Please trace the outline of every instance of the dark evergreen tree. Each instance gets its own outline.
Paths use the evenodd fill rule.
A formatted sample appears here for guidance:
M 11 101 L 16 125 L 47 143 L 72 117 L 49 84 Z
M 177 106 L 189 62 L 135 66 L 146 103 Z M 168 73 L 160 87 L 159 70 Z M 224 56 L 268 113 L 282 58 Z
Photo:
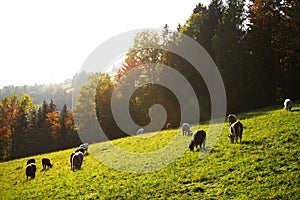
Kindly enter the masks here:
M 66 145 L 66 144 L 70 145 L 68 140 L 70 140 L 70 138 L 68 136 L 68 128 L 66 123 L 68 112 L 66 104 L 65 103 L 60 113 L 59 121 L 60 125 L 60 131 L 59 146 L 62 147 Z
M 11 157 L 18 157 L 23 154 L 23 155 L 27 153 L 26 151 L 27 151 L 26 147 L 28 146 L 29 124 L 30 117 L 30 113 L 32 109 L 32 100 L 29 95 L 24 95 L 24 93 L 21 97 L 17 98 L 17 104 L 15 109 L 16 109 L 15 123 L 13 125 L 13 129 L 14 129 L 12 137 L 13 143 L 13 151 Z
M 257 1 L 259 0 L 253 2 L 249 8 L 249 19 L 250 21 L 247 40 L 247 44 L 250 57 L 248 61 L 248 69 L 251 74 L 252 80 L 254 83 L 254 88 L 256 95 L 260 97 L 260 101 L 257 101 L 258 105 L 255 106 L 257 107 L 267 106 L 276 102 L 278 80 L 280 80 L 280 59 L 282 56 L 282 52 L 277 50 L 276 46 L 285 44 L 287 39 L 280 40 L 280 24 L 285 16 L 283 14 L 285 1 L 275 0 Z
M 206 14 L 207 13 L 207 9 L 206 6 L 202 5 L 204 4 L 198 3 L 194 9 L 193 10 L 193 14 Z
M 213 47 L 216 54 L 215 61 L 217 65 L 220 70 L 226 88 L 227 98 L 227 106 L 228 112 L 238 112 L 244 109 L 244 105 L 247 104 L 249 93 L 248 87 L 251 85 L 251 79 L 249 80 L 246 79 L 247 75 L 245 66 L 245 34 L 246 36 L 245 25 L 246 17 L 244 8 L 245 4 L 245 0 L 233 0 L 228 2 L 226 9 L 224 11 L 223 21 L 219 24 L 218 29 L 214 38 L 213 39 Z
M 290 0 L 286 0 L 284 1 L 277 2 L 278 11 L 281 18 L 280 22 L 277 27 L 277 32 L 274 44 L 275 51 L 279 56 L 279 69 L 277 70 L 276 91 L 277 102 L 282 102 L 282 100 L 286 98 L 297 99 L 300 93 L 300 81 L 299 77 L 300 71 L 300 25 L 300 1 Z
M 37 135 L 38 137 L 39 125 L 39 114 L 37 111 L 36 107 L 33 107 L 32 111 L 30 113 L 30 118 L 28 126 L 27 144 L 28 155 L 32 155 L 36 152 L 36 148 L 35 144 L 36 144 L 38 140 Z
M 53 99 L 51 99 L 49 106 L 48 112 L 46 113 L 53 112 L 57 111 L 56 106 L 53 101 Z

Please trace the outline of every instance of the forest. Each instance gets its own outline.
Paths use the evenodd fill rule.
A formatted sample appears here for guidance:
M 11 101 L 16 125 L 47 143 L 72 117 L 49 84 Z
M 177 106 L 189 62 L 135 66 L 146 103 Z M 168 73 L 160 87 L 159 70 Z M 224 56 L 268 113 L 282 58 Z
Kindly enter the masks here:
M 42 105 L 43 101 L 51 102 L 51 98 L 55 103 L 56 101 L 57 108 L 61 109 L 65 103 L 70 109 L 72 105 L 72 80 L 68 79 L 69 80 L 66 80 L 62 83 L 58 84 L 46 85 L 40 85 L 36 84 L 32 86 L 28 85 L 18 86 L 9 85 L 11 86 L 4 86 L 4 87 L 0 89 L 0 99 L 1 99 L 6 96 L 9 96 L 13 94 L 21 95 L 23 94 L 27 94 L 33 99 L 33 103 L 38 105 Z
M 176 70 L 186 78 L 195 91 L 201 112 L 199 121 L 209 120 L 211 115 L 211 104 L 209 92 L 201 74 L 197 73 L 191 64 L 181 57 L 173 53 L 160 49 L 179 48 L 182 43 L 182 34 L 189 36 L 199 43 L 209 54 L 216 64 L 223 79 L 226 91 L 228 113 L 237 113 L 275 104 L 280 103 L 286 98 L 294 100 L 299 99 L 300 89 L 300 63 L 300 2 L 295 0 L 233 0 L 225 2 L 221 0 L 212 0 L 209 5 L 205 6 L 200 3 L 195 6 L 185 24 L 179 24 L 176 30 L 170 30 L 167 24 L 163 27 L 163 32 L 146 31 L 138 33 L 135 38 L 133 47 L 127 52 L 125 61 L 115 75 L 100 73 L 89 74 L 88 78 L 81 74 L 87 81 L 80 89 L 76 103 L 70 111 L 65 104 L 71 103 L 64 100 L 58 102 L 60 110 L 58 111 L 52 100 L 49 104 L 45 101 L 38 105 L 32 103 L 33 93 L 19 95 L 11 94 L 2 98 L 0 105 L 0 148 L 2 160 L 5 160 L 26 155 L 61 149 L 76 145 L 80 142 L 77 131 L 84 130 L 84 134 L 93 136 L 99 124 L 108 139 L 113 139 L 127 136 L 128 134 L 121 130 L 114 119 L 111 107 L 111 99 L 114 90 L 120 91 L 127 86 L 125 80 L 132 80 L 137 83 L 137 89 L 130 98 L 129 107 L 131 117 L 139 126 L 146 126 L 150 121 L 148 110 L 154 104 L 161 104 L 167 110 L 167 122 L 171 123 L 174 129 L 180 125 L 180 110 L 178 101 L 173 93 L 168 88 L 155 84 L 138 86 L 142 79 L 159 79 L 164 72 L 160 66 L 166 65 Z M 116 107 L 121 107 L 124 96 L 119 92 L 115 98 Z M 95 114 L 97 118 L 97 124 L 90 124 Z M 86 137 L 92 142 L 100 142 L 93 137 Z M 137 74 L 132 75 L 132 69 L 138 69 Z M 144 48 L 151 46 L 161 48 Z M 77 119 L 75 125 L 73 116 Z M 125 113 L 119 113 L 121 117 Z
M 66 104 L 62 107 L 60 113 L 57 109 L 56 106 L 52 100 L 48 104 L 45 100 L 40 107 L 32 103 L 33 101 L 29 95 L 24 94 L 21 96 L 14 94 L 9 97 L 4 97 L 0 103 L 0 132 L 1 136 L 0 145 L 1 150 L 0 155 L 1 160 L 11 159 L 41 153 L 49 152 L 70 147 L 80 144 L 80 139 L 77 134 L 72 111 L 68 110 Z

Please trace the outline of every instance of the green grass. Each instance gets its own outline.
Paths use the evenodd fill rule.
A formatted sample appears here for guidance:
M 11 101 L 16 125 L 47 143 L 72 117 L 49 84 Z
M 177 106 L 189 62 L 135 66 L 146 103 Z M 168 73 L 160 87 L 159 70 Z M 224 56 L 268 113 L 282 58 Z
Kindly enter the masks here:
M 227 123 L 221 124 L 224 128 L 214 147 L 208 140 L 208 148 L 212 151 L 200 159 L 198 152 L 191 152 L 186 149 L 191 137 L 179 137 L 181 141 L 174 144 L 179 151 L 184 148 L 183 154 L 167 166 L 150 173 L 131 173 L 109 167 L 100 162 L 96 157 L 114 160 L 116 166 L 124 163 L 124 170 L 129 170 L 130 159 L 126 157 L 122 158 L 116 152 L 112 151 L 109 142 L 90 145 L 90 155 L 84 157 L 82 170 L 74 172 L 70 171 L 69 156 L 74 149 L 34 156 L 37 162 L 37 171 L 35 179 L 26 181 L 25 172 L 25 165 L 28 158 L 24 158 L 0 163 L 0 199 L 294 199 L 300 199 L 300 105 L 296 104 L 291 112 L 287 112 L 278 106 L 271 107 L 246 113 L 239 114 L 238 117 L 245 126 L 242 144 L 229 144 Z M 130 137 L 113 141 L 114 145 L 128 152 L 134 153 L 145 154 L 149 152 L 158 151 L 170 142 L 177 132 L 176 130 L 160 132 L 148 138 Z M 44 156 L 51 159 L 54 165 L 50 170 L 42 171 L 41 160 Z M 151 166 L 156 164 L 153 162 L 140 167 L 144 170 L 151 170 Z M 207 131 L 208 125 L 193 126 L 193 130 L 199 127 Z M 208 139 L 215 137 L 214 133 L 208 132 Z M 140 163 L 145 162 L 146 158 L 141 158 Z M 171 155 L 174 152 L 167 152 Z

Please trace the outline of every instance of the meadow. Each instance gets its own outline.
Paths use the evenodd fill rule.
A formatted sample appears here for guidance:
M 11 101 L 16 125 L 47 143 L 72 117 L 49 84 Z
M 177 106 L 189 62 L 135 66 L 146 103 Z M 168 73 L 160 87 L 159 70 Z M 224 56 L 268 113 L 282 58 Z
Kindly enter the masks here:
M 111 144 L 106 142 L 90 145 L 90 154 L 84 157 L 82 169 L 74 172 L 70 170 L 69 156 L 76 149 L 70 149 L 41 155 L 31 156 L 37 160 L 37 169 L 36 178 L 26 181 L 25 170 L 27 158 L 18 159 L 0 163 L 0 199 L 300 199 L 300 106 L 299 101 L 293 108 L 292 112 L 287 112 L 279 105 L 236 115 L 244 125 L 243 142 L 236 144 L 230 144 L 228 136 L 228 127 L 227 122 L 220 124 L 224 128 L 214 146 L 208 141 L 207 148 L 211 151 L 203 157 L 199 152 L 191 152 L 187 147 L 191 137 L 179 135 L 180 144 L 174 144 L 182 153 L 178 158 L 166 166 L 153 171 L 149 167 L 149 172 L 145 173 L 128 172 L 130 165 L 129 160 L 114 152 L 110 152 Z M 177 134 L 179 130 L 169 130 L 143 135 L 146 137 L 128 137 L 113 141 L 114 145 L 121 149 L 134 153 L 148 153 L 164 148 Z M 125 164 L 124 170 L 107 166 L 96 159 L 101 157 L 107 159 L 111 158 L 118 167 L 117 160 Z M 49 158 L 54 166 L 50 169 L 42 170 L 41 161 L 43 157 Z M 192 131 L 198 128 L 207 130 L 209 125 L 205 123 L 192 127 Z M 208 132 L 208 139 L 213 137 L 213 133 Z M 141 169 L 147 171 L 147 162 Z

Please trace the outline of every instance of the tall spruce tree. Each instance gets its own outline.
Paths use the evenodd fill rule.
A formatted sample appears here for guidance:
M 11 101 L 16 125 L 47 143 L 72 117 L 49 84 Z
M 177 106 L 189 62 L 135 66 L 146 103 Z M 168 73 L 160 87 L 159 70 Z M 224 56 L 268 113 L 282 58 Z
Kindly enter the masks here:
M 246 103 L 247 97 L 247 81 L 245 81 L 245 62 L 244 58 L 245 50 L 245 24 L 246 16 L 244 8 L 245 4 L 245 0 L 233 0 L 227 2 L 227 5 L 224 11 L 224 15 L 223 19 L 219 25 L 215 36 L 213 39 L 213 44 L 214 52 L 216 53 L 215 60 L 216 63 L 221 72 L 224 82 L 226 90 L 228 103 L 227 104 L 227 108 L 229 112 L 238 112 L 243 109 L 243 105 Z

